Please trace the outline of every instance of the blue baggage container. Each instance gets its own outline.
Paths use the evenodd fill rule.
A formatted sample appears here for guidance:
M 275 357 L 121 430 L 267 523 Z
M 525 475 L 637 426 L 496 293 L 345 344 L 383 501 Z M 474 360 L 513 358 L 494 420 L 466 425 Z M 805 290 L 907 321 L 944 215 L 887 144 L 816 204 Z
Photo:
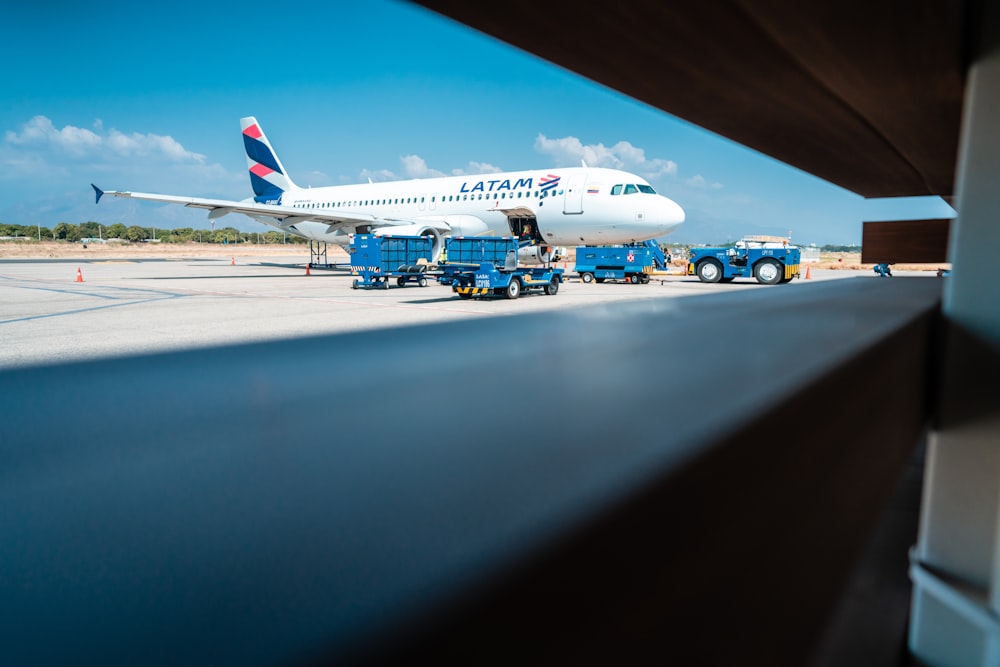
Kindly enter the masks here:
M 432 254 L 432 239 L 425 236 L 378 236 L 371 234 L 359 234 L 354 236 L 349 249 L 352 273 L 361 277 L 353 281 L 352 287 L 356 289 L 360 287 L 380 287 L 387 290 L 393 279 L 400 287 L 411 281 L 422 287 L 427 285 L 426 271 Z

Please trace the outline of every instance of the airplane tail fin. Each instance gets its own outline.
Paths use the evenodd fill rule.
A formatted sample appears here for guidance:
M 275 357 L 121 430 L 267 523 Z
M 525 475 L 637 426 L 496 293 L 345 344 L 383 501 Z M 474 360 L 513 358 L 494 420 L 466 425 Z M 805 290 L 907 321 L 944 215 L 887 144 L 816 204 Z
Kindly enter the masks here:
M 263 203 L 279 201 L 282 193 L 297 188 L 288 175 L 255 117 L 241 117 L 241 127 L 246 151 L 249 174 L 256 201 Z

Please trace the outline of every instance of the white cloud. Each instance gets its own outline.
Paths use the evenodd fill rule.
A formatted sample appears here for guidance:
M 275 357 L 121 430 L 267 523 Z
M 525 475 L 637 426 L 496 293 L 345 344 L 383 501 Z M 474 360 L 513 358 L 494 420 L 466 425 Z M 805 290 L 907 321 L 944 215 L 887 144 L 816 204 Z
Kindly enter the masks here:
M 452 175 L 456 176 L 482 174 L 494 173 L 498 173 L 502 171 L 502 169 L 489 163 L 474 161 L 470 161 L 465 168 L 458 168 L 451 171 Z
M 535 140 L 535 151 L 551 156 L 556 162 L 556 166 L 579 166 L 583 160 L 588 166 L 621 169 L 639 174 L 647 178 L 653 179 L 668 175 L 675 175 L 678 169 L 677 164 L 670 160 L 655 158 L 651 159 L 647 158 L 643 149 L 637 147 L 626 141 L 621 141 L 609 147 L 601 143 L 585 145 L 577 138 L 571 136 L 555 139 L 551 139 L 540 133 Z
M 398 180 L 398 176 L 392 171 L 385 169 L 374 170 L 364 169 L 361 172 L 361 177 L 362 181 L 366 181 L 369 179 L 374 182 L 381 182 Z
M 39 114 L 23 125 L 20 132 L 6 131 L 4 140 L 8 145 L 37 152 L 43 155 L 47 150 L 64 157 L 85 158 L 92 161 L 118 157 L 141 156 L 145 158 L 163 158 L 166 162 L 204 164 L 206 159 L 204 155 L 186 150 L 181 144 L 169 136 L 136 133 L 126 134 L 114 129 L 104 132 L 102 120 L 96 120 L 94 124 L 95 131 L 70 125 L 57 129 L 49 118 Z
M 331 178 L 324 172 L 316 170 L 311 170 L 295 176 L 294 181 L 298 186 L 306 188 L 329 186 L 333 184 Z
M 113 129 L 108 134 L 105 140 L 108 148 L 119 155 L 126 156 L 138 155 L 143 156 L 162 156 L 172 161 L 181 162 L 194 162 L 200 164 L 205 162 L 205 155 L 188 151 L 172 137 L 159 135 L 134 133 L 127 135 Z
M 366 169 L 362 170 L 360 177 L 364 180 L 370 179 L 376 182 L 399 180 L 403 178 L 415 179 L 441 177 L 448 175 L 457 176 L 477 174 L 498 173 L 503 170 L 498 167 L 485 162 L 471 161 L 464 167 L 452 169 L 448 174 L 428 166 L 425 159 L 417 155 L 412 154 L 399 157 L 402 167 L 402 177 L 387 169 L 370 170 Z
M 170 136 L 106 129 L 99 118 L 88 127 L 72 125 L 58 127 L 45 115 L 37 115 L 15 129 L 0 132 L 0 191 L 8 200 L 21 202 L 23 206 L 6 208 L 10 221 L 25 224 L 36 221 L 50 227 L 59 221 L 52 216 L 67 216 L 65 220 L 108 220 L 124 216 L 148 216 L 165 226 L 175 219 L 172 208 L 190 211 L 181 207 L 170 207 L 161 212 L 158 206 L 105 198 L 99 205 L 95 204 L 90 182 L 107 188 L 235 199 L 245 197 L 249 184 L 245 169 L 231 170 L 187 148 Z M 43 203 L 48 201 L 59 202 L 51 212 Z M 204 219 L 205 211 L 197 211 L 194 217 Z
M 686 186 L 698 189 L 719 189 L 723 188 L 723 184 L 716 182 L 709 183 L 701 174 L 698 174 L 684 181 Z
M 416 155 L 405 155 L 400 158 L 403 168 L 404 174 L 409 178 L 423 178 L 444 176 L 444 173 L 428 167 L 424 159 Z

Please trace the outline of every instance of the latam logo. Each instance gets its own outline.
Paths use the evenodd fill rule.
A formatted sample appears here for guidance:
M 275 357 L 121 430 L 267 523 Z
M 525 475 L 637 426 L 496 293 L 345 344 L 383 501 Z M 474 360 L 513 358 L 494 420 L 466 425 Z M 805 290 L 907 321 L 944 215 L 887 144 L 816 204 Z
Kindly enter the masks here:
M 560 182 L 560 177 L 557 175 L 548 174 L 548 175 L 539 179 L 539 185 L 542 192 L 547 192 L 556 188 L 557 188 Z
M 489 192 L 496 192 L 516 190 L 522 188 L 533 189 L 534 185 L 533 177 L 520 178 L 512 182 L 512 179 L 504 179 L 484 180 L 476 182 L 463 182 L 459 192 L 464 193 Z M 549 174 L 538 179 L 538 186 L 542 192 L 550 193 L 559 186 L 561 179 L 560 175 Z
M 499 179 L 479 181 L 474 183 L 470 186 L 470 182 L 463 182 L 459 191 L 460 193 L 493 192 L 508 191 L 522 188 L 533 189 L 533 180 L 531 177 L 518 179 L 512 184 L 511 179 Z

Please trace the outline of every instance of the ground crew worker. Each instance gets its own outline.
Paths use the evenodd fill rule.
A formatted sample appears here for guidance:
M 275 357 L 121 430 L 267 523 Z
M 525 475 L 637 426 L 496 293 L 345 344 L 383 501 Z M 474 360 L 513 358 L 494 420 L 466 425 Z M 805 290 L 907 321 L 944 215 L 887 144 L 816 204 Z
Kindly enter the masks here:
M 881 264 L 876 264 L 873 270 L 878 275 L 882 277 L 892 277 L 892 273 L 890 267 L 888 263 L 879 263 Z

